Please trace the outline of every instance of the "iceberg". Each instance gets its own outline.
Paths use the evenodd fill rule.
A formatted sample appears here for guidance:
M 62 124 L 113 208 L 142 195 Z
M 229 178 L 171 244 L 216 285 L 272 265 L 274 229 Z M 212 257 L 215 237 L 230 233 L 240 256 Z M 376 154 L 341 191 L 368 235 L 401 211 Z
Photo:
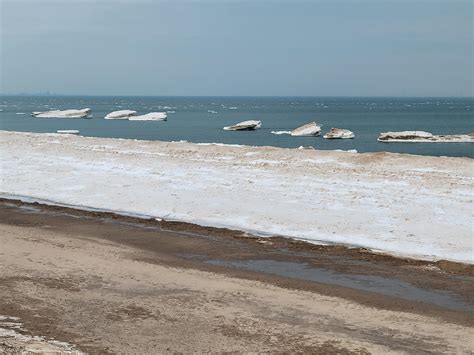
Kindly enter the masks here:
M 231 126 L 224 127 L 223 129 L 226 130 L 237 131 L 250 130 L 254 130 L 260 128 L 262 123 L 261 121 L 253 120 L 247 120 L 249 121 L 244 121 Z
M 57 110 L 41 112 L 32 112 L 32 116 L 39 118 L 90 118 L 92 117 L 90 108 L 86 108 L 84 109 L 75 109 L 61 110 Z
M 464 134 L 440 135 L 433 135 L 432 133 L 423 131 L 402 131 L 400 132 L 388 132 L 380 133 L 377 141 L 384 142 L 418 142 L 461 143 L 474 143 L 474 133 Z
M 127 118 L 131 121 L 166 121 L 167 119 L 167 113 L 165 112 L 150 112 L 152 113 L 144 114 L 145 115 L 131 116 Z
M 306 124 L 291 131 L 291 136 L 317 136 L 320 134 L 321 130 L 321 126 L 315 122 L 311 122 L 307 124 Z
M 115 111 L 108 113 L 105 117 L 105 119 L 127 119 L 132 116 L 135 116 L 137 112 L 132 110 L 118 110 L 120 111 Z
M 354 134 L 352 131 L 345 129 L 335 128 L 331 128 L 329 132 L 324 135 L 323 138 L 328 139 L 350 139 L 354 138 Z

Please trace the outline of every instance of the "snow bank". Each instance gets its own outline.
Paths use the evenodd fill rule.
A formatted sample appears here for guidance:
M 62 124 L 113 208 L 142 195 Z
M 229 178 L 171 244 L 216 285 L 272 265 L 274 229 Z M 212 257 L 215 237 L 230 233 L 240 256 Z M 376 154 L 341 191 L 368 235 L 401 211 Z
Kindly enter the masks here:
M 259 147 L 175 143 L 9 132 L 0 132 L 0 192 L 5 195 L 16 195 L 48 200 L 68 205 L 101 209 L 243 230 L 265 235 L 282 235 L 317 243 L 339 243 L 369 248 L 403 256 L 427 259 L 445 259 L 473 263 L 472 237 L 472 201 L 474 197 L 474 160 L 467 158 L 432 157 L 385 153 L 355 153 Z

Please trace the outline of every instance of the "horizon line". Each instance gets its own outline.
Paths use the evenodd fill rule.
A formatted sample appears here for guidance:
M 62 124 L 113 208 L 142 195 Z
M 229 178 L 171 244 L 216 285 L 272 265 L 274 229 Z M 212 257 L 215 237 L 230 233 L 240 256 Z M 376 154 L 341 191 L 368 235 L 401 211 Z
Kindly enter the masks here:
M 67 94 L 45 93 L 0 93 L 0 96 L 10 96 L 33 97 L 113 97 L 143 97 L 156 98 L 160 97 L 177 98 L 181 97 L 198 98 L 453 98 L 474 99 L 474 96 L 449 96 L 451 95 L 441 96 L 437 95 L 433 96 L 399 95 L 401 96 L 387 95 L 158 95 L 116 94 Z

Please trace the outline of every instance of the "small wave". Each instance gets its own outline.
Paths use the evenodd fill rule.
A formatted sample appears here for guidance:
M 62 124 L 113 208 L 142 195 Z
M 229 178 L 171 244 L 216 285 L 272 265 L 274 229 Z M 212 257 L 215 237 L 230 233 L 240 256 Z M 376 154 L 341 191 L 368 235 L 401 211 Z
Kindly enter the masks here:
M 24 115 L 27 113 L 20 112 L 15 113 L 18 115 Z
M 291 131 L 271 131 L 271 134 L 278 135 L 291 134 Z

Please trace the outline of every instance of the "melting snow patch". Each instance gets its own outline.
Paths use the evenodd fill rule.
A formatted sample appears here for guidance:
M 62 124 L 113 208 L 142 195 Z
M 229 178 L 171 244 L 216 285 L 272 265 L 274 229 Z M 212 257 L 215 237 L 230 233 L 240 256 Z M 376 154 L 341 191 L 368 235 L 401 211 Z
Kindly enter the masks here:
M 11 351 L 14 353 L 28 354 L 32 353 L 49 354 L 83 355 L 84 353 L 76 349 L 74 345 L 52 339 L 48 339 L 42 336 L 38 336 L 28 335 L 19 319 L 15 317 L 0 316 L 0 351 L 4 350 Z

